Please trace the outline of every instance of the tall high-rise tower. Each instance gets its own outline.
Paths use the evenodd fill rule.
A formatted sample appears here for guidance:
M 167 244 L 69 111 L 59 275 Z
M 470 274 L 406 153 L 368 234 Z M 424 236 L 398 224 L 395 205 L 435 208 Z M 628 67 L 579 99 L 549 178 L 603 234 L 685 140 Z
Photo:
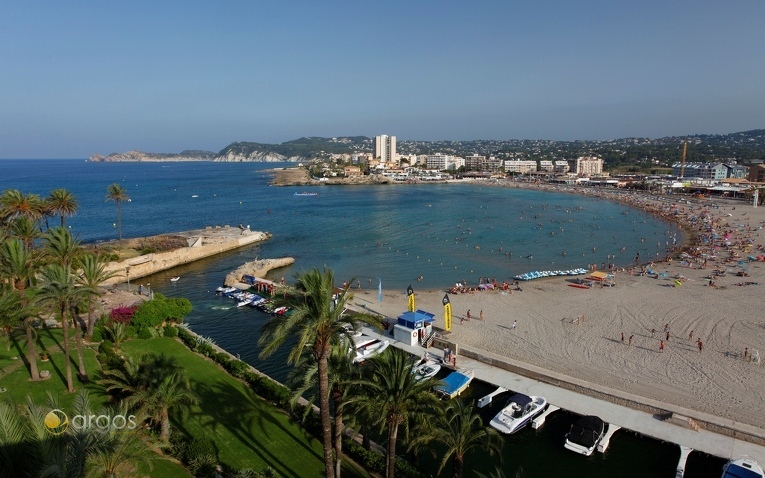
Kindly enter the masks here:
M 392 162 L 396 161 L 396 136 L 381 135 L 375 137 L 375 144 L 374 157 L 377 158 L 384 162 Z

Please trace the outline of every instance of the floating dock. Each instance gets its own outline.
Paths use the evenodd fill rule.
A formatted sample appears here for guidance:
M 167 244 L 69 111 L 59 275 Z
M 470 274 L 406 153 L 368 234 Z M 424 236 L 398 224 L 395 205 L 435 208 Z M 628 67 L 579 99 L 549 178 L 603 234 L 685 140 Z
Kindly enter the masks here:
M 547 416 L 560 409 L 560 407 L 550 404 L 549 404 L 547 409 L 540 415 L 533 420 L 532 421 L 532 428 L 537 429 L 541 428 L 545 422 Z
M 477 404 L 478 408 L 482 408 L 492 403 L 493 397 L 494 397 L 509 390 L 503 387 L 498 387 L 495 391 L 477 400 Z
M 680 445 L 681 451 L 680 457 L 678 463 L 676 470 L 675 478 L 683 478 L 684 476 L 685 468 L 688 456 L 694 450 L 691 448 L 686 446 Z
M 609 423 L 608 428 L 605 435 L 601 440 L 597 447 L 598 451 L 604 454 L 610 443 L 611 438 L 615 432 L 622 428 L 622 427 Z

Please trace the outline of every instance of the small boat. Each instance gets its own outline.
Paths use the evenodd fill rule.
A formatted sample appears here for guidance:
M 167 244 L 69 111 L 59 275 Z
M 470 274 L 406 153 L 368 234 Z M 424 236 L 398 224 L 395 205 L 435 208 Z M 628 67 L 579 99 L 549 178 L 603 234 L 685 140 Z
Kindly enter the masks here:
M 295 191 L 294 196 L 318 196 L 318 193 L 312 192 L 296 192 Z
M 435 361 L 427 359 L 412 367 L 412 372 L 414 376 L 414 381 L 418 382 L 435 376 L 439 372 L 441 368 L 441 364 Z
M 568 283 L 567 285 L 571 287 L 583 289 L 590 289 L 591 287 L 592 286 L 587 284 L 581 283 Z
M 362 335 L 359 337 L 354 338 L 355 351 L 355 355 L 353 359 L 353 363 L 360 363 L 383 352 L 391 343 L 387 340 L 382 340 L 367 336 Z
M 529 396 L 518 393 L 509 398 L 507 404 L 490 422 L 490 426 L 505 434 L 511 434 L 521 429 L 537 416 L 542 413 L 547 405 L 546 398 L 535 396 Z
M 743 456 L 735 459 L 732 459 L 724 465 L 723 470 L 722 478 L 761 478 L 765 477 L 765 472 L 758 462 L 752 458 L 747 456 Z
M 591 456 L 598 444 L 605 434 L 606 425 L 604 421 L 598 417 L 594 416 L 583 416 L 574 424 L 573 424 L 570 431 L 566 436 L 564 447 L 570 450 L 586 456 Z
M 174 276 L 170 278 L 170 281 L 173 282 L 177 282 L 180 278 L 180 276 Z
M 474 377 L 474 371 L 470 370 L 465 371 L 454 371 L 442 380 L 442 384 L 435 386 L 433 390 L 443 398 L 450 399 L 461 394 L 461 392 L 467 388 Z
M 195 194 L 195 195 L 190 196 L 193 198 L 198 198 L 199 196 Z

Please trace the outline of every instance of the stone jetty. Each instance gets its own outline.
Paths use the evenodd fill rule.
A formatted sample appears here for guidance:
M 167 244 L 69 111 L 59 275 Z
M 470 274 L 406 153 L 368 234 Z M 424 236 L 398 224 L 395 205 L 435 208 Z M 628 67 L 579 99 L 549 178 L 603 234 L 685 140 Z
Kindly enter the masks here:
M 243 276 L 247 275 L 259 278 L 263 278 L 270 270 L 276 269 L 294 264 L 295 259 L 291 257 L 282 257 L 284 258 L 260 259 L 252 261 L 246 263 L 227 275 L 224 281 L 224 285 L 228 287 L 232 287 L 241 282 Z

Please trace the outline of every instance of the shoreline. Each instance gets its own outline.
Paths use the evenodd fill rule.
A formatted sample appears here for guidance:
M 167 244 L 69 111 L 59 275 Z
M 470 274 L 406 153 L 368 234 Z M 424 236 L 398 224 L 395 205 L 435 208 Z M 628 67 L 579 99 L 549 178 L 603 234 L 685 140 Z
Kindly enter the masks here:
M 765 429 L 765 366 L 750 361 L 753 350 L 765 353 L 765 322 L 758 317 L 765 304 L 760 283 L 765 284 L 765 273 L 760 262 L 747 259 L 763 255 L 765 210 L 738 203 L 713 209 L 694 204 L 672 205 L 689 231 L 685 252 L 672 254 L 683 259 L 654 264 L 654 269 L 667 275 L 667 279 L 639 274 L 640 268 L 615 273 L 616 287 L 584 290 L 568 286 L 565 276 L 521 282 L 522 292 L 480 291 L 473 294 L 450 295 L 454 316 L 453 328 L 447 340 L 614 389 Z M 407 308 L 404 292 L 385 291 L 383 304 L 377 303 L 374 291 L 356 292 L 355 304 L 391 317 L 396 317 Z M 415 291 L 417 307 L 437 314 L 436 326 L 443 327 L 441 316 L 443 290 Z M 670 335 L 663 352 L 659 352 L 660 338 L 667 323 Z M 702 243 L 711 236 L 713 230 L 729 239 L 719 238 L 714 245 Z M 468 310 L 472 310 L 472 319 L 462 321 Z M 679 277 L 681 287 L 673 286 L 673 277 Z M 578 326 L 571 323 L 580 316 L 585 318 Z M 513 320 L 518 320 L 518 330 L 510 330 Z M 482 309 L 485 321 L 476 320 Z M 704 351 L 697 350 L 700 338 Z M 710 286 L 708 277 L 713 277 L 714 286 Z

